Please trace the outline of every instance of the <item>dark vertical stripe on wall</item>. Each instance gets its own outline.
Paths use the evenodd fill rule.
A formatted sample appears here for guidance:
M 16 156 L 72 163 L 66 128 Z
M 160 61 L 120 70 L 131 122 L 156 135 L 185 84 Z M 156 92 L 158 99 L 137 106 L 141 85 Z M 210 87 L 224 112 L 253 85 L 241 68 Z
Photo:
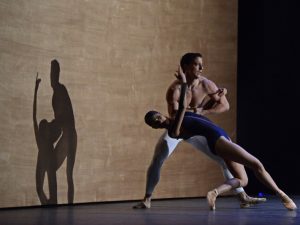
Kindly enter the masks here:
M 238 95 L 237 102 L 237 142 L 261 160 L 274 179 L 281 188 L 292 194 L 300 194 L 300 148 L 298 143 L 300 139 L 299 119 L 300 115 L 299 105 L 300 101 L 300 78 L 300 61 L 299 40 L 300 15 L 294 2 L 290 1 L 255 1 L 239 1 L 238 42 L 238 84 L 237 91 Z M 271 194 L 272 192 L 261 185 L 251 172 L 249 172 L 249 184 L 246 190 L 251 193 L 261 192 Z

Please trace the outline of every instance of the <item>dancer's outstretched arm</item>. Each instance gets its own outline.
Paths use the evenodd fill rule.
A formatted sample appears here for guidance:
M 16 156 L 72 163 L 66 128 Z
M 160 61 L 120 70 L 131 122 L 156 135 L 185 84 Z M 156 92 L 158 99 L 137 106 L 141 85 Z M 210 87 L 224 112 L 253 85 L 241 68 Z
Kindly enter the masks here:
M 34 131 L 37 144 L 38 144 L 38 127 L 36 115 L 37 113 L 37 93 L 39 85 L 39 83 L 42 81 L 40 80 L 42 79 L 38 78 L 38 73 L 37 73 L 35 85 L 34 95 L 33 108 L 33 119 Z

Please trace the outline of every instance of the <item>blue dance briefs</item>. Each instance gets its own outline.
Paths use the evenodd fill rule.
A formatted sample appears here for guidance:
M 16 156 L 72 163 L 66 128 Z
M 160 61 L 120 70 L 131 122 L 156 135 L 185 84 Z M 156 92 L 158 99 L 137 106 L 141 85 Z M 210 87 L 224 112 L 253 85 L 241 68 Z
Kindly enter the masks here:
M 179 138 L 186 139 L 187 139 L 193 136 L 197 136 L 197 135 L 206 137 L 210 150 L 215 154 L 216 154 L 215 149 L 215 145 L 218 139 L 223 135 L 226 139 L 230 140 L 229 136 L 227 134 L 223 129 L 216 125 L 211 121 L 207 118 L 203 116 L 190 112 L 186 112 L 181 126 L 182 131 L 181 132 Z

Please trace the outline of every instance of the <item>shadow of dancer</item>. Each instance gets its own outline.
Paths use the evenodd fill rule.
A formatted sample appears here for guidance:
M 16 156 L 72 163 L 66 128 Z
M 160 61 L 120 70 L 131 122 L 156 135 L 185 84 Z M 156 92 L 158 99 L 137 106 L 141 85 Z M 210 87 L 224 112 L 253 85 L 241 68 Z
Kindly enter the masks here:
M 51 87 L 53 88 L 52 105 L 54 112 L 54 118 L 55 124 L 58 124 L 62 131 L 62 134 L 57 143 L 54 149 L 54 154 L 56 158 L 56 169 L 60 168 L 66 157 L 67 159 L 67 166 L 66 170 L 68 187 L 68 202 L 69 204 L 73 203 L 74 197 L 74 192 L 73 171 L 75 160 L 77 144 L 77 135 L 75 127 L 75 122 L 73 110 L 70 98 L 67 90 L 65 86 L 59 82 L 60 66 L 57 60 L 51 60 L 51 71 L 50 75 L 51 81 Z
M 37 112 L 37 93 L 39 85 L 41 81 L 37 74 L 34 94 L 33 113 L 33 119 L 35 135 L 38 148 L 38 154 L 36 170 L 36 188 L 41 204 L 57 204 L 57 185 L 56 172 L 61 166 L 67 157 L 67 166 L 66 170 L 68 187 L 68 203 L 72 204 L 74 200 L 74 192 L 73 171 L 75 160 L 77 144 L 77 135 L 75 127 L 75 121 L 71 101 L 66 88 L 63 84 L 59 83 L 60 66 L 57 60 L 52 60 L 51 63 L 51 72 L 50 72 L 51 86 L 53 88 L 52 105 L 54 112 L 54 119 L 50 122 L 43 118 L 38 125 L 36 116 Z M 48 176 L 49 198 L 47 198 L 43 188 L 46 171 Z
M 37 93 L 38 89 L 41 79 L 39 79 L 37 74 L 35 85 L 34 97 L 33 106 L 33 117 L 34 131 L 37 144 L 38 148 L 38 153 L 36 169 L 36 190 L 39 198 L 42 205 L 49 204 L 57 204 L 57 187 L 56 172 L 57 168 L 56 163 L 56 158 L 54 152 L 54 144 L 61 135 L 61 130 L 55 120 L 50 121 L 49 123 L 46 119 L 42 119 L 38 125 L 36 116 L 37 112 Z M 49 192 L 49 200 L 47 197 L 43 189 L 44 185 L 44 181 L 46 172 L 47 172 Z

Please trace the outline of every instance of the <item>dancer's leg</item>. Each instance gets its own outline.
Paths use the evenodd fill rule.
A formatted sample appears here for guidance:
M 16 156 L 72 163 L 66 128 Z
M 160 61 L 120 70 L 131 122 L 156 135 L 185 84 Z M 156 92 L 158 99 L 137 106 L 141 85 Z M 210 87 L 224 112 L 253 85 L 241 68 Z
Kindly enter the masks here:
M 245 150 L 236 144 L 228 141 L 224 138 L 222 137 L 217 141 L 216 146 L 216 150 L 217 154 L 221 156 L 223 158 L 228 162 L 233 161 L 246 166 L 247 167 L 253 170 L 253 171 L 257 177 L 262 183 L 275 192 L 278 193 L 280 190 L 274 181 L 269 174 L 265 169 L 260 161 Z M 239 169 L 242 167 L 235 167 Z M 234 163 L 230 164 L 234 166 Z M 238 169 L 236 172 L 239 173 Z
M 38 159 L 36 169 L 36 190 L 40 201 L 42 205 L 48 204 L 48 200 L 43 188 L 44 186 L 44 181 L 46 170 L 46 168 L 44 168 L 48 165 L 44 165 L 47 163 L 46 158 L 44 161 L 41 155 L 42 154 L 38 154 Z
M 49 159 L 47 173 L 48 180 L 49 194 L 49 199 L 48 204 L 57 204 L 57 182 L 56 171 L 55 158 L 53 154 L 49 157 Z
M 230 168 L 229 169 L 227 165 L 223 159 L 215 154 L 213 154 L 209 147 L 207 143 L 207 139 L 203 136 L 194 136 L 186 140 L 191 145 L 198 150 L 202 152 L 206 155 L 211 159 L 217 162 L 221 167 L 224 176 L 226 180 L 230 180 L 234 178 L 236 175 L 241 179 L 242 183 L 246 183 L 248 182 L 248 178 L 245 170 L 239 170 L 241 171 L 238 175 L 236 174 L 232 175 Z M 238 197 L 241 203 L 241 207 L 249 207 L 251 203 L 252 204 L 256 204 L 258 203 L 265 202 L 267 198 L 257 198 L 248 196 L 242 187 L 238 187 L 233 190 L 233 191 Z M 233 166 L 234 168 L 234 165 L 230 165 L 230 167 Z
M 202 152 L 211 159 L 215 161 L 220 165 L 224 176 L 226 180 L 232 179 L 233 177 L 232 173 L 231 173 L 226 164 L 224 160 L 220 157 L 212 153 L 212 152 L 209 148 L 208 144 L 207 143 L 207 139 L 203 136 L 194 136 L 190 138 L 185 141 L 187 142 L 193 146 L 193 147 Z M 237 194 L 244 192 L 244 189 L 241 187 L 238 188 L 233 191 Z
M 73 174 L 73 170 L 75 162 L 77 143 L 77 137 L 76 130 L 72 129 L 69 130 L 65 129 L 64 130 L 58 142 L 55 147 L 54 152 L 54 154 L 56 158 L 56 169 L 58 170 L 66 158 L 67 158 L 67 165 L 66 169 L 68 188 L 68 203 L 72 204 L 74 199 L 74 189 Z
M 227 181 L 215 189 L 209 192 L 208 191 L 207 197 L 208 203 L 210 207 L 211 210 L 215 210 L 215 205 L 216 197 L 220 194 L 229 191 L 233 190 L 239 187 L 244 187 L 246 186 L 248 182 L 248 178 L 245 169 L 243 165 L 232 161 L 226 160 L 226 163 L 230 171 L 232 171 L 234 178 L 226 180 Z M 241 207 L 243 208 L 248 207 L 252 204 L 259 203 L 255 198 L 249 197 L 244 191 L 244 194 L 240 194 L 239 196 L 241 203 Z M 259 201 L 261 202 L 264 200 Z
M 73 203 L 74 199 L 74 189 L 73 172 L 75 161 L 77 145 L 77 135 L 76 130 L 71 130 L 69 131 L 68 140 L 68 146 L 67 163 L 66 172 L 67 176 L 68 190 L 68 203 L 71 204 Z
M 282 200 L 286 208 L 293 210 L 297 208 L 294 202 L 279 188 L 270 175 L 265 169 L 263 165 L 260 161 L 238 145 L 234 143 L 229 141 L 222 136 L 216 143 L 216 153 L 227 161 L 233 161 L 241 164 L 253 170 L 254 173 L 259 180 L 265 185 L 276 193 Z M 241 184 L 239 179 L 237 177 L 235 182 L 228 185 L 232 187 L 230 188 L 235 188 L 238 183 Z M 218 190 L 218 194 L 222 193 L 222 189 Z
M 134 206 L 133 208 L 150 208 L 151 206 L 151 197 L 154 190 L 159 181 L 161 168 L 164 162 L 172 153 L 178 144 L 181 140 L 181 139 L 177 140 L 169 137 L 167 131 L 162 134 L 162 135 L 159 139 L 156 145 L 154 155 L 151 163 L 148 169 L 147 173 L 146 190 L 144 198 L 144 200 L 140 203 Z

